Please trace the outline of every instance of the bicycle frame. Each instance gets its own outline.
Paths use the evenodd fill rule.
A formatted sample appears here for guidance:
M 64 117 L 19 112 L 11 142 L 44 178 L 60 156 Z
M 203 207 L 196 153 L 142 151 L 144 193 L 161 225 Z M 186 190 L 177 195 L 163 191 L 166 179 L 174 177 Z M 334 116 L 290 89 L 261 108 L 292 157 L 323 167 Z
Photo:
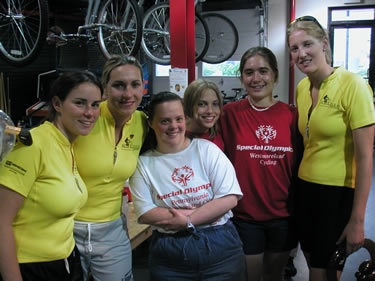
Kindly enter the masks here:
M 136 1 L 132 0 L 108 0 L 104 1 L 98 0 L 88 0 L 88 9 L 85 18 L 84 24 L 78 27 L 77 33 L 73 34 L 66 34 L 62 33 L 56 34 L 50 34 L 49 38 L 56 38 L 66 44 L 71 41 L 77 40 L 92 41 L 97 41 L 102 52 L 105 58 L 110 58 L 113 54 L 130 55 L 134 55 L 139 51 L 142 32 L 140 11 Z

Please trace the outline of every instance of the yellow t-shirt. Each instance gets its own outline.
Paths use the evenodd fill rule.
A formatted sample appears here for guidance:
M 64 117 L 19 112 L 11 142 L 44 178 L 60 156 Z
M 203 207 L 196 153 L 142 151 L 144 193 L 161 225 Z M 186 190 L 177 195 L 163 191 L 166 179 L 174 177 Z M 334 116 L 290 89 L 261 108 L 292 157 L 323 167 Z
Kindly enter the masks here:
M 116 146 L 115 141 L 115 122 L 107 106 L 107 102 L 103 102 L 100 106 L 101 114 L 95 126 L 88 136 L 79 136 L 74 145 L 78 168 L 81 175 L 86 184 L 88 191 L 88 200 L 85 206 L 81 209 L 76 217 L 76 221 L 103 222 L 111 221 L 121 216 L 122 192 L 126 180 L 134 173 L 137 163 L 140 150 L 145 137 L 147 123 L 145 114 L 140 111 L 136 111 L 125 125 L 123 129 L 121 139 Z
M 326 185 L 353 187 L 355 186 L 355 170 L 354 151 L 352 130 L 375 123 L 375 115 L 374 111 L 372 90 L 365 80 L 358 75 L 349 72 L 343 68 L 340 67 L 335 69 L 333 74 L 323 81 L 319 91 L 319 95 L 317 105 L 312 111 L 309 118 L 308 113 L 312 103 L 310 95 L 310 80 L 306 77 L 300 82 L 297 88 L 296 98 L 299 115 L 298 127 L 300 132 L 303 136 L 304 144 L 304 154 L 299 169 L 298 176 L 305 181 Z
M 0 184 L 24 196 L 25 200 L 14 221 L 13 226 L 17 249 L 17 256 L 20 263 L 52 261 L 68 257 L 72 251 L 75 244 L 73 236 L 74 216 L 87 200 L 87 191 L 84 183 L 80 177 L 74 163 L 72 146 L 65 136 L 50 122 L 45 123 L 31 130 L 33 144 L 28 146 L 18 143 L 0 166 Z

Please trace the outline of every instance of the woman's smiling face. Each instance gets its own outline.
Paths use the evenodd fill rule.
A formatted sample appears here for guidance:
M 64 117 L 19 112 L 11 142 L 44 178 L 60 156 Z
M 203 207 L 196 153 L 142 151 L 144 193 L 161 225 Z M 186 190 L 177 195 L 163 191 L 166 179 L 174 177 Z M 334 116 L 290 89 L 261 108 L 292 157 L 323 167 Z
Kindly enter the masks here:
M 185 138 L 185 130 L 186 130 L 184 109 L 181 101 L 177 100 L 163 102 L 155 106 L 155 113 L 153 118 L 150 123 L 150 127 L 155 131 L 157 142 L 157 149 L 160 151 L 179 151 L 184 144 Z
M 215 91 L 207 87 L 202 93 L 200 98 L 198 102 L 194 107 L 194 121 L 197 125 L 203 129 L 207 130 L 215 125 L 219 118 L 221 113 L 220 102 Z
M 144 88 L 144 84 L 142 80 L 142 75 L 138 67 L 134 65 L 129 64 L 125 64 L 117 67 L 113 69 L 110 75 L 110 78 L 105 88 L 105 97 L 108 101 L 108 107 L 113 115 L 117 117 L 128 120 L 138 107 L 142 100 L 143 92 Z
M 291 62 L 297 66 L 300 71 L 307 75 L 316 72 L 320 66 L 326 64 L 326 59 L 324 51 L 327 43 L 316 38 L 308 34 L 304 30 L 300 29 L 295 29 L 289 36 L 289 46 L 291 57 Z
M 242 82 L 249 96 L 254 100 L 258 100 L 262 99 L 266 97 L 272 96 L 273 89 L 275 81 L 275 74 L 269 64 L 265 58 L 259 55 L 254 55 L 256 56 L 249 57 L 245 63 L 244 66 L 241 77 L 242 77 Z

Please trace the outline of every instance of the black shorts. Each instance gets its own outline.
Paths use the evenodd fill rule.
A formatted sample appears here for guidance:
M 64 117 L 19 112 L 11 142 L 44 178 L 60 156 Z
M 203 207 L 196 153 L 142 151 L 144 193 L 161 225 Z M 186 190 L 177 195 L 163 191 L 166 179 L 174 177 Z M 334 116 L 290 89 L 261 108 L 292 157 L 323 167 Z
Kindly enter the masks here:
M 296 215 L 298 236 L 302 250 L 310 254 L 310 266 L 317 268 L 327 268 L 328 263 L 331 256 L 335 250 L 337 241 L 350 218 L 353 203 L 354 193 L 354 188 L 322 185 L 299 180 L 296 195 Z
M 23 281 L 83 281 L 82 267 L 80 261 L 80 255 L 78 249 L 74 247 L 74 249 L 70 256 L 65 260 L 65 259 L 46 262 L 42 262 L 24 263 L 19 264 Z M 67 268 L 69 265 L 69 273 Z M 2 281 L 1 275 L 0 280 Z
M 294 222 L 291 217 L 288 218 L 283 218 L 266 221 L 256 222 L 258 221 L 249 222 L 237 219 L 233 219 L 233 223 L 234 223 L 241 239 L 243 243 L 243 248 L 246 255 L 254 255 L 269 252 L 278 253 L 288 251 L 296 247 L 297 243 L 296 232 Z

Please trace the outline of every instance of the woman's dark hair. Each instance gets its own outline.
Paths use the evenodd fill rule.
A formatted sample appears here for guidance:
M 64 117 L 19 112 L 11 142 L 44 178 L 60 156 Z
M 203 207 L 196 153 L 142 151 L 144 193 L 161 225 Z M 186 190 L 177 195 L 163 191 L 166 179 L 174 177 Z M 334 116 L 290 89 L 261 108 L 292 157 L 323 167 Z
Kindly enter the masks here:
M 149 120 L 152 121 L 154 117 L 155 113 L 155 110 L 156 106 L 162 103 L 172 101 L 180 101 L 183 106 L 183 101 L 181 97 L 178 95 L 174 93 L 168 91 L 164 91 L 153 95 L 152 94 L 150 102 L 148 105 L 146 112 L 147 115 Z
M 161 104 L 161 103 L 173 101 L 180 101 L 183 107 L 183 99 L 178 95 L 174 93 L 168 91 L 164 91 L 159 93 L 151 95 L 151 99 L 145 111 L 146 114 L 148 118 L 148 122 L 151 123 L 155 116 L 155 112 L 157 105 Z M 141 154 L 146 151 L 150 149 L 155 149 L 157 144 L 156 137 L 154 130 L 150 127 L 149 129 L 142 147 L 140 152 Z
M 53 122 L 56 118 L 57 113 L 51 103 L 52 99 L 55 95 L 57 97 L 62 101 L 64 101 L 72 90 L 77 87 L 83 83 L 91 83 L 99 88 L 102 96 L 103 94 L 103 88 L 101 84 L 100 79 L 92 73 L 88 71 L 76 71 L 72 72 L 66 72 L 61 75 L 52 83 L 49 95 L 49 113 L 46 120 Z
M 257 55 L 261 56 L 262 57 L 267 61 L 275 75 L 275 82 L 277 82 L 278 81 L 279 73 L 277 61 L 276 57 L 273 52 L 269 49 L 265 47 L 257 46 L 259 47 L 253 47 L 247 50 L 242 56 L 240 62 L 239 70 L 239 74 L 242 81 L 242 77 L 245 64 L 248 59 Z

